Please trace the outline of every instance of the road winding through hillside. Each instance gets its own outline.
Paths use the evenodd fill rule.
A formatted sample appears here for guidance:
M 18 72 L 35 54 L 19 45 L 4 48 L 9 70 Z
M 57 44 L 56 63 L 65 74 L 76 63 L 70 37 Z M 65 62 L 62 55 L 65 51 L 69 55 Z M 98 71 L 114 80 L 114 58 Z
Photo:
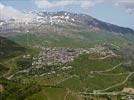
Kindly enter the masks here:
M 125 78 L 125 80 L 120 83 L 116 84 L 102 90 L 95 90 L 98 92 L 103 92 L 108 90 L 122 85 L 126 83 L 130 77 L 134 74 L 134 72 L 129 72 L 128 76 Z
M 102 71 L 92 71 L 90 72 L 97 73 L 101 73 L 108 72 L 112 71 L 122 65 L 122 63 L 121 63 L 117 65 L 112 68 Z

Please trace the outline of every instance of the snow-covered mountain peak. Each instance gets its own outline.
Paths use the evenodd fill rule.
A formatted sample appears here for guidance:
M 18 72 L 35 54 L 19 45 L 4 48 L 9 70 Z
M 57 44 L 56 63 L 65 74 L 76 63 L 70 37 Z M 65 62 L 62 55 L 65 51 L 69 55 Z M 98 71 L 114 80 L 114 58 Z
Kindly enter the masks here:
M 134 30 L 133 30 L 129 28 L 120 27 L 109 23 L 103 22 L 97 19 L 85 14 L 81 14 L 68 12 L 64 11 L 57 12 L 53 12 L 35 11 L 31 11 L 33 12 L 24 13 L 20 16 L 22 17 L 14 17 L 4 21 L 0 22 L 0 25 L 1 31 L 10 30 L 8 29 L 12 30 L 17 29 L 18 31 L 20 27 L 24 29 L 33 29 L 33 28 L 37 30 L 35 31 L 40 31 L 42 32 L 46 30 L 51 27 L 53 28 L 55 26 L 56 28 L 57 26 L 59 30 L 61 27 L 63 31 L 63 27 L 65 31 L 66 30 L 69 29 L 70 31 L 74 31 L 74 28 L 77 31 L 81 30 L 85 31 L 100 32 L 106 32 L 126 34 L 127 33 L 134 34 Z M 31 30 L 33 31 L 35 30 Z

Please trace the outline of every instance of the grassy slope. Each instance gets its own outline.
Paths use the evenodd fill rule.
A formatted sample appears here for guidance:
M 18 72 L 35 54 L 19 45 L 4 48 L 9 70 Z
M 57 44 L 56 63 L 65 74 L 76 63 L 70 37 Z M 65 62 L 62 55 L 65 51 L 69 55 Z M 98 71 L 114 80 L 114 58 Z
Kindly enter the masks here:
M 43 88 L 43 90 L 25 99 L 26 100 L 34 100 L 32 99 L 37 100 L 65 100 L 63 99 L 68 100 L 85 100 L 76 95 L 71 94 L 73 93 L 68 93 L 67 89 L 61 88 L 53 88 L 45 87 L 47 88 Z
M 53 46 L 62 47 L 86 47 L 84 46 L 88 47 L 88 43 L 84 42 L 86 41 L 76 40 L 76 39 L 65 36 L 56 35 L 56 33 L 47 33 L 39 34 L 38 32 L 38 35 L 34 34 L 28 34 L 30 35 L 23 34 L 25 35 L 19 35 L 14 37 L 10 37 L 10 39 L 15 41 L 20 44 L 27 46 L 27 45 L 34 46 L 38 45 L 41 46 L 46 46 L 55 47 Z M 27 41 L 27 37 L 28 35 L 28 39 Z
M 15 68 L 15 61 L 16 57 L 21 55 L 26 52 L 26 49 L 14 42 L 5 38 L 1 37 L 0 38 L 0 63 L 3 67 L 4 66 L 5 69 L 11 69 L 8 71 L 13 71 Z M 7 73 L 8 70 L 4 70 L 6 71 L 1 71 L 0 76 Z
M 103 74 L 108 74 L 110 75 L 96 74 L 91 74 L 90 71 L 94 70 L 98 71 L 103 69 L 103 70 L 111 68 L 116 65 L 120 63 L 122 60 L 119 58 L 110 58 L 106 60 L 90 59 L 91 56 L 87 54 L 80 55 L 80 56 L 74 60 L 74 62 L 68 64 L 73 66 L 73 75 L 77 75 L 62 82 L 58 84 L 59 88 L 54 87 L 50 88 L 51 87 L 45 87 L 45 85 L 54 85 L 55 82 L 57 82 L 57 80 L 64 80 L 64 77 L 60 76 L 52 75 L 49 76 L 49 78 L 46 76 L 30 76 L 26 78 L 28 79 L 32 79 L 30 80 L 36 82 L 36 84 L 42 87 L 41 90 L 36 92 L 36 91 L 29 95 L 28 96 L 24 93 L 22 93 L 22 97 L 26 95 L 26 100 L 33 100 L 31 99 L 40 100 L 55 100 L 55 98 L 58 98 L 58 100 L 63 100 L 67 92 L 67 88 L 68 88 L 72 91 L 90 91 L 90 92 L 96 89 L 103 89 L 115 84 L 122 82 L 126 77 L 128 75 L 128 71 L 127 71 L 120 66 L 116 71 L 113 71 L 105 73 Z M 66 99 L 67 100 L 82 100 L 81 98 L 76 95 L 69 93 Z M 127 86 L 133 86 L 133 79 L 130 79 L 125 85 L 127 84 Z M 127 74 L 121 75 L 112 75 L 115 74 L 122 73 L 122 72 Z M 119 90 L 119 88 L 121 88 L 120 91 L 123 87 L 122 86 L 116 89 Z M 16 94 L 11 94 L 12 97 L 12 95 L 14 96 Z M 23 79 L 25 80 L 24 77 Z M 24 88 L 26 87 L 21 87 Z M 101 68 L 100 66 L 101 64 Z M 50 83 L 52 84 L 49 84 Z
M 120 63 L 123 60 L 119 58 L 110 58 L 106 60 L 100 60 L 96 59 L 92 60 L 90 58 L 91 56 L 87 54 L 83 54 L 85 55 L 81 55 L 77 58 L 76 58 L 73 63 L 68 64 L 73 66 L 73 77 L 66 80 L 58 84 L 59 88 L 53 88 L 45 87 L 43 86 L 48 85 L 54 85 L 55 82 L 62 80 L 64 80 L 64 77 L 62 77 L 54 75 L 50 75 L 48 80 L 48 76 L 44 76 L 32 77 L 33 81 L 34 80 L 40 85 L 43 87 L 44 87 L 40 92 L 34 94 L 28 97 L 26 100 L 30 100 L 34 98 L 35 100 L 39 99 L 40 100 L 53 100 L 56 98 L 58 98 L 58 100 L 63 100 L 64 97 L 67 92 L 67 88 L 74 92 L 77 91 L 77 92 L 84 91 L 88 91 L 92 92 L 94 90 L 100 89 L 104 89 L 110 86 L 120 83 L 125 79 L 128 74 L 128 71 L 126 70 L 121 66 L 114 70 L 109 72 L 104 72 L 103 74 L 91 73 L 89 72 L 93 70 L 99 71 L 97 70 L 103 70 L 111 68 L 116 65 Z M 133 76 L 132 76 L 127 83 L 119 87 L 113 89 L 116 90 L 122 90 L 124 86 L 133 87 Z M 68 94 L 67 98 L 66 100 L 81 100 L 83 99 L 76 96 L 77 95 Z M 121 75 L 119 73 L 125 73 Z M 109 75 L 104 75 L 107 74 Z M 100 66 L 101 64 L 101 68 Z
M 126 45 L 128 43 L 128 39 L 127 41 L 124 37 L 117 35 L 116 35 L 109 33 L 91 33 L 82 32 L 78 33 L 78 34 L 83 37 L 88 41 L 90 41 L 90 42 L 95 44 L 98 43 L 110 43 L 120 46 L 122 45 L 120 44 L 124 45 L 122 44 Z
M 95 89 L 103 89 L 118 83 L 120 83 L 125 79 L 128 74 L 128 71 L 126 70 L 121 66 L 114 70 L 109 72 L 104 72 L 104 76 L 103 74 L 91 73 L 89 72 L 94 71 L 100 71 L 112 68 L 116 65 L 118 65 L 121 61 L 121 59 L 115 58 L 117 59 L 110 58 L 106 60 L 93 60 L 89 59 L 89 55 L 80 55 L 79 57 L 75 59 L 73 63 L 71 63 L 74 69 L 74 74 L 78 76 L 77 77 L 73 77 L 61 83 L 60 85 L 64 87 L 69 87 L 73 90 L 78 91 L 84 91 L 86 90 L 91 91 Z M 133 86 L 132 83 L 130 82 L 131 85 L 127 85 L 129 86 Z M 120 74 L 120 73 L 124 73 L 125 74 Z M 109 75 L 106 75 L 107 74 Z
M 78 77 L 74 77 L 67 80 L 59 84 L 64 88 L 60 89 L 56 89 L 45 88 L 41 91 L 27 98 L 29 100 L 33 98 L 39 97 L 40 99 L 40 100 L 48 98 L 51 98 L 52 100 L 58 97 L 64 97 L 66 92 L 67 92 L 65 88 L 69 88 L 76 91 L 84 91 L 86 90 L 91 91 L 95 89 L 102 89 L 107 87 L 113 84 L 117 83 L 122 82 L 127 75 L 121 75 L 117 77 L 118 76 L 110 75 L 108 76 L 95 74 L 95 75 L 90 74 L 90 71 L 95 70 L 104 70 L 112 67 L 120 62 L 120 59 L 100 60 L 95 60 L 89 59 L 89 56 L 87 55 L 81 55 L 80 57 L 76 58 L 74 62 L 70 64 L 74 67 L 73 73 L 74 71 L 74 74 L 78 75 Z M 124 38 L 119 36 L 114 35 L 110 35 L 103 33 L 102 34 L 98 33 L 79 33 L 78 38 L 75 34 L 76 37 L 73 37 L 61 36 L 53 34 L 51 36 L 48 32 L 48 34 L 44 34 L 34 35 L 29 34 L 29 41 L 28 39 L 30 45 L 36 45 L 40 44 L 44 46 L 55 46 L 74 47 L 87 47 L 90 45 L 88 44 L 103 43 L 112 43 L 117 45 L 121 45 L 123 46 L 127 44 L 128 42 L 129 41 Z M 20 36 L 19 35 L 15 37 L 10 37 L 10 39 L 14 40 L 20 44 L 27 46 L 26 37 L 28 36 L 24 35 Z M 119 68 L 114 71 L 110 72 L 112 74 L 116 72 L 117 73 L 124 72 L 128 72 L 125 70 L 121 67 L 122 68 Z M 130 79 L 127 84 L 129 85 L 127 86 L 133 86 L 132 79 Z M 42 82 L 43 78 L 39 78 L 38 81 L 43 83 L 38 85 L 41 85 L 47 81 L 43 81 Z M 54 90 L 58 92 L 53 93 Z M 71 100 L 71 99 L 65 99 L 67 100 Z M 53 78 L 51 81 L 53 81 L 54 77 Z M 62 96 L 59 94 L 63 94 Z M 72 100 L 76 100 L 77 99 L 73 99 Z M 73 98 L 77 98 L 75 97 L 73 97 Z M 72 96 L 70 97 L 71 98 L 72 98 Z
M 15 36 L 9 37 L 10 39 L 16 41 L 18 43 L 26 46 L 27 45 L 32 45 L 32 46 L 34 45 L 49 46 L 71 47 L 88 47 L 97 43 L 107 43 L 112 44 L 110 43 L 120 46 L 125 46 L 129 43 L 128 39 L 118 35 L 114 35 L 109 33 L 91 33 L 82 32 L 78 33 L 71 33 L 68 35 L 63 33 L 62 35 L 57 33 L 41 33 L 31 34 L 29 33 L 28 35 L 23 33 L 19 33 L 21 34 Z
M 26 84 L 21 84 L 14 82 L 8 80 L 4 78 L 0 78 L 0 83 L 4 88 L 4 90 L 7 90 L 1 93 L 0 94 L 0 100 L 25 100 L 23 99 L 33 94 L 34 93 L 39 92 L 41 88 L 39 88 L 41 87 L 37 85 L 32 83 Z
M 75 61 L 71 63 L 71 66 L 74 66 L 75 72 L 76 74 L 80 74 L 80 72 L 82 76 L 83 73 L 88 74 L 91 72 L 89 71 L 97 71 L 101 70 L 99 71 L 104 70 L 111 68 L 116 65 L 120 63 L 121 61 L 120 57 L 119 59 L 116 59 L 110 58 L 102 60 L 100 59 L 90 59 L 90 55 L 84 54 L 85 55 L 80 55 L 79 57 L 74 60 Z
M 1 37 L 0 38 L 0 60 L 6 58 L 6 59 L 14 56 L 14 57 L 23 53 L 24 51 L 25 53 L 25 48 L 22 47 L 16 43 L 5 38 Z

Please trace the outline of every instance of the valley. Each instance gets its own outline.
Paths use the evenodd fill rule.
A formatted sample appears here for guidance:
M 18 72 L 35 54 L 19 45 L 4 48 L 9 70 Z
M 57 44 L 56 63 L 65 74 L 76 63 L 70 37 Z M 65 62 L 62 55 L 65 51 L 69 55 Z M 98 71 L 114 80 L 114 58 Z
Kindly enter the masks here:
M 13 18 L 8 20 L 0 20 L 0 99 L 3 100 L 130 100 L 134 100 L 134 40 L 134 30 L 129 28 L 125 28 L 98 20 L 88 15 L 68 12 L 64 11 L 58 12 L 36 12 L 29 14 L 21 20 Z
M 122 98 L 125 96 L 133 97 L 130 92 L 130 95 L 128 95 L 129 92 L 125 93 L 124 94 L 123 89 L 126 87 L 134 87 L 133 84 L 133 80 L 134 72 L 129 70 L 124 67 L 124 58 L 120 55 L 109 49 L 108 47 L 100 45 L 96 45 L 95 47 L 89 48 L 61 48 L 57 47 L 45 48 L 40 48 L 40 52 L 36 53 L 33 55 L 29 53 L 22 55 L 18 58 L 14 58 L 17 60 L 15 60 L 16 64 L 14 64 L 17 68 L 15 72 L 12 72 L 3 76 L 6 79 L 10 81 L 14 81 L 16 83 L 11 83 L 13 84 L 20 83 L 24 85 L 29 84 L 35 84 L 41 88 L 38 93 L 34 92 L 31 96 L 27 97 L 24 98 L 30 100 L 33 98 L 37 98 L 38 97 L 42 100 L 50 98 L 53 100 L 55 99 L 50 97 L 48 93 L 54 91 L 54 90 L 59 91 L 59 94 L 57 93 L 58 94 L 53 93 L 53 97 L 55 95 L 57 99 L 59 97 L 57 97 L 60 93 L 60 97 L 59 100 L 75 100 L 76 98 L 81 100 L 95 98 L 97 99 L 98 97 L 103 98 L 103 99 L 108 97 L 113 98 Z M 61 91 L 63 91 L 63 96 L 61 95 Z

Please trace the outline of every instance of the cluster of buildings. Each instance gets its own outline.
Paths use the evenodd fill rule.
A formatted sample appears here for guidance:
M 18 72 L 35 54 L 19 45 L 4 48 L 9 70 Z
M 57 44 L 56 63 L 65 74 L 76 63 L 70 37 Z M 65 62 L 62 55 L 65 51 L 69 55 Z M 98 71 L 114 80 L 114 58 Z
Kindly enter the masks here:
M 55 71 L 57 69 L 61 69 L 62 71 L 71 70 L 72 68 L 72 66 L 62 66 L 68 62 L 72 62 L 74 59 L 74 58 L 79 56 L 79 55 L 84 53 L 89 54 L 96 53 L 94 54 L 99 54 L 100 56 L 104 56 L 104 57 L 108 55 L 117 55 L 111 50 L 110 50 L 107 48 L 103 46 L 95 46 L 94 48 L 90 48 L 86 49 L 82 48 L 60 48 L 56 47 L 50 48 L 41 48 L 41 50 L 39 54 L 33 57 L 32 58 L 32 67 L 31 67 L 34 73 L 35 71 L 39 72 L 39 69 L 42 73 L 43 72 Z M 24 55 L 23 59 L 24 58 L 28 58 L 31 56 L 29 55 Z M 63 67 L 60 67 L 61 66 Z
M 43 48 L 42 50 L 37 56 L 33 57 L 33 61 L 32 65 L 35 66 L 37 67 L 35 68 L 41 68 L 45 65 L 61 65 L 67 62 L 70 62 L 74 60 L 74 57 L 77 57 L 78 55 L 83 53 L 84 52 L 88 53 L 88 50 L 87 50 L 80 48 L 75 48 L 77 49 L 71 48 L 58 48 L 54 47 L 56 48 Z
M 94 53 L 99 55 L 102 56 L 108 56 L 106 55 L 116 56 L 116 55 L 113 51 L 108 48 L 107 48 L 104 46 L 100 45 L 96 45 L 94 48 L 90 48 L 90 53 Z
M 96 46 L 93 48 L 86 49 L 82 48 L 60 48 L 56 47 L 50 48 L 42 48 L 41 52 L 37 55 L 38 56 L 33 57 L 33 61 L 32 65 L 36 67 L 37 68 L 41 68 L 45 65 L 51 66 L 52 65 L 60 65 L 64 64 L 68 62 L 72 62 L 76 56 L 77 57 L 80 54 L 86 53 L 87 54 L 92 53 L 99 54 L 101 56 L 108 56 L 106 55 L 116 56 L 116 54 L 111 50 L 103 46 L 97 45 L 99 46 Z

